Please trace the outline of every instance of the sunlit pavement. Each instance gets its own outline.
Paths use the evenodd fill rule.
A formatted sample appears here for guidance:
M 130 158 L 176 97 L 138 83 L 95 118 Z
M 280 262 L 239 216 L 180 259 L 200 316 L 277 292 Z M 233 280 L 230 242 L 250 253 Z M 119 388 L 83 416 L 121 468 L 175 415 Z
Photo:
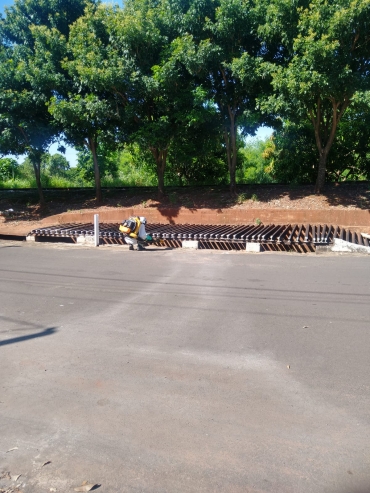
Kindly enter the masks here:
M 21 492 L 72 491 L 84 481 L 100 485 L 100 492 L 307 492 L 364 493 L 370 491 L 370 258 L 287 254 L 255 254 L 176 250 L 132 252 L 106 248 L 93 249 L 5 242 L 0 244 L 0 478 L 0 490 L 18 485 Z

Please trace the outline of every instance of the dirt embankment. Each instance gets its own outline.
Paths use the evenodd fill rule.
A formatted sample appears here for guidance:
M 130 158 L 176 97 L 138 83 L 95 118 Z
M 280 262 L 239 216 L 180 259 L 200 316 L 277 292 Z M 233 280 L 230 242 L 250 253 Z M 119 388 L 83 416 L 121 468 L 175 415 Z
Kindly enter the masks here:
M 12 191 L 0 190 L 0 234 L 26 234 L 40 224 L 83 222 L 92 221 L 92 214 L 99 213 L 102 221 L 117 222 L 132 214 L 145 215 L 149 221 L 156 222 L 184 223 L 239 224 L 261 221 L 265 223 L 299 223 L 303 222 L 336 224 L 370 229 L 370 182 L 365 182 L 328 184 L 325 193 L 318 195 L 314 194 L 313 186 L 259 185 L 239 186 L 238 195 L 231 197 L 227 187 L 203 187 L 169 188 L 167 196 L 161 201 L 157 200 L 155 188 L 140 188 L 108 189 L 103 191 L 103 203 L 97 204 L 92 189 L 45 190 L 47 205 L 43 210 L 37 205 L 37 192 L 33 190 Z

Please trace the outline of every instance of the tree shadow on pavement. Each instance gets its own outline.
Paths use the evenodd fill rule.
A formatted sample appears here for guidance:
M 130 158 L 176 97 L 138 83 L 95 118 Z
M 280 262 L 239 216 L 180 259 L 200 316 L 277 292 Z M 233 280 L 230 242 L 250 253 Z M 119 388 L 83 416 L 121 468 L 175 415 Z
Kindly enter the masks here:
M 50 327 L 40 332 L 28 335 L 12 338 L 4 340 L 0 340 L 0 346 L 4 346 L 6 345 L 18 343 L 37 338 L 51 335 L 55 333 L 57 329 L 56 327 Z

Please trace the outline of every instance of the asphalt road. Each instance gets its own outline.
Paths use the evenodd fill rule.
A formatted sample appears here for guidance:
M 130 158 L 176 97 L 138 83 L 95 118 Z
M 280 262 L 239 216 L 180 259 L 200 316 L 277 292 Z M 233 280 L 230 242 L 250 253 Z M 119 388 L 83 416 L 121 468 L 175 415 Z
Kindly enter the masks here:
M 200 492 L 370 493 L 370 257 L 281 254 L 253 254 L 171 250 L 132 252 L 106 247 L 95 249 L 38 244 L 30 245 L 0 242 L 0 478 L 0 490 L 16 484 L 23 493 L 69 492 L 86 480 L 100 485 L 99 492 L 187 493 Z M 7 479 L 5 472 L 22 476 L 16 481 Z

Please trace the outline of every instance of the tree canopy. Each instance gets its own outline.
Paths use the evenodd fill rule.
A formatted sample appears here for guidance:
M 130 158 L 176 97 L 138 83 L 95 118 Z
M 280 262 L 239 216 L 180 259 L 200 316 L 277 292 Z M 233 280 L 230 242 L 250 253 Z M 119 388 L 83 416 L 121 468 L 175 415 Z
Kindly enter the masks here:
M 52 116 L 47 107 L 48 103 L 58 90 L 59 59 L 60 51 L 54 42 L 45 43 L 45 33 L 49 31 L 67 38 L 71 25 L 83 12 L 89 0 L 77 0 L 72 3 L 67 0 L 16 0 L 14 6 L 5 9 L 6 17 L 0 19 L 0 153 L 27 154 L 33 165 L 41 205 L 44 201 L 41 184 L 41 158 L 50 145 L 64 130 Z M 43 47 L 44 59 L 40 60 L 40 45 Z M 53 36 L 53 41 L 59 37 Z
M 370 0 L 177 0 L 126 0 L 122 8 L 92 0 L 16 0 L 0 19 L 0 154 L 28 155 L 32 164 L 42 203 L 41 175 L 50 143 L 63 139 L 74 146 L 84 146 L 91 156 L 80 155 L 89 178 L 93 166 L 97 200 L 101 200 L 101 175 L 105 173 L 107 154 L 131 147 L 156 171 L 159 195 L 165 194 L 165 179 L 169 172 L 183 181 L 212 179 L 216 182 L 224 180 L 226 168 L 231 192 L 235 193 L 238 180 L 283 181 L 316 182 L 316 192 L 322 192 L 326 180 L 359 179 L 369 176 L 370 16 Z M 253 135 L 260 125 L 271 125 L 275 130 L 274 138 L 264 149 L 261 143 L 259 158 L 242 141 L 248 135 Z M 57 175 L 64 168 L 59 157 L 47 172 Z M 240 171 L 248 160 L 252 163 L 249 172 Z
M 272 111 L 297 123 L 303 119 L 308 120 L 312 125 L 318 153 L 316 191 L 320 192 L 324 187 L 328 155 L 333 145 L 339 124 L 348 107 L 353 104 L 356 93 L 370 89 L 369 63 L 370 59 L 370 2 L 366 0 L 341 0 L 334 2 L 327 0 L 313 0 L 308 7 L 300 6 L 298 10 L 299 15 L 296 35 L 291 46 L 291 56 L 288 63 L 282 65 L 270 64 L 274 94 L 262 103 L 263 109 Z M 290 38 L 290 33 L 282 31 L 281 42 Z M 286 15 L 284 1 L 278 14 L 282 16 Z M 290 31 L 291 27 L 286 26 Z

